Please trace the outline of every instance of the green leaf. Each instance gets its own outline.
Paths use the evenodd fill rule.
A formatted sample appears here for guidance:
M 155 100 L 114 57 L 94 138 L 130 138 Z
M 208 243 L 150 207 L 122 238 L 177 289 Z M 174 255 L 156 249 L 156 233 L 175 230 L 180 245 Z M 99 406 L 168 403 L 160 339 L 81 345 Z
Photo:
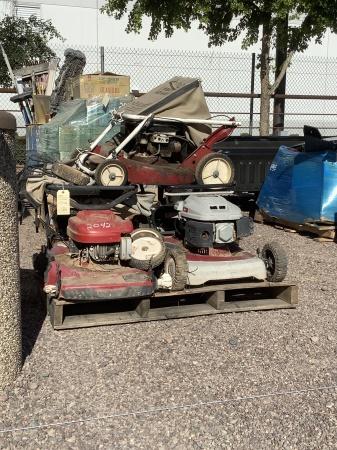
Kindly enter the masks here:
M 32 16 L 25 20 L 18 17 L 5 16 L 0 22 L 0 40 L 8 57 L 12 69 L 20 68 L 24 65 L 29 65 L 36 64 L 50 60 L 55 54 L 47 44 L 53 39 L 58 39 L 63 40 L 63 38 L 52 24 L 50 20 L 45 21 Z M 0 51 L 0 85 L 7 87 L 12 86 L 12 82 L 7 69 L 2 53 Z

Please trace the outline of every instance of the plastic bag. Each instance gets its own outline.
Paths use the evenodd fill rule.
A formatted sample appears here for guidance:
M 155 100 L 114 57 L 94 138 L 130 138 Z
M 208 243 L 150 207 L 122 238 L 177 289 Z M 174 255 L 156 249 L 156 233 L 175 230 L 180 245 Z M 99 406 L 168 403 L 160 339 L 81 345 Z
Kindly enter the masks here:
M 117 97 L 111 97 L 106 95 L 102 97 L 98 97 L 86 100 L 78 99 L 61 104 L 59 113 L 47 124 L 40 126 L 37 148 L 38 155 L 44 161 L 52 162 L 59 161 L 67 161 L 74 157 L 77 153 L 76 149 L 85 149 L 89 147 L 91 142 L 95 140 L 109 124 L 111 120 L 113 111 L 117 110 L 128 102 L 132 100 L 133 96 Z M 118 131 L 115 127 L 104 139 L 107 140 Z

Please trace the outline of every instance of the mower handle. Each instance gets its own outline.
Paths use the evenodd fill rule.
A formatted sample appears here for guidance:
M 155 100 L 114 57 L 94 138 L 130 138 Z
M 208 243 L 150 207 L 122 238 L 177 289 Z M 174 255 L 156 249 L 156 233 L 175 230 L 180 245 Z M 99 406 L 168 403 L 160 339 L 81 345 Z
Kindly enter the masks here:
M 75 195 L 97 195 L 101 191 L 129 191 L 134 190 L 138 187 L 136 185 L 118 186 L 98 186 L 100 185 L 81 186 L 68 184 L 46 184 L 46 190 L 51 191 L 55 191 L 67 189 L 71 193 Z
M 166 190 L 169 192 L 176 192 L 181 190 L 202 191 L 209 193 L 218 193 L 218 191 L 231 191 L 235 185 L 236 183 L 234 182 L 229 184 L 199 185 L 194 184 L 188 185 L 178 185 L 166 186 Z
M 56 191 L 65 189 L 69 190 L 71 194 L 76 195 L 92 195 L 99 194 L 100 191 L 119 191 L 123 190 L 124 192 L 115 199 L 108 203 L 102 204 L 88 204 L 82 203 L 70 198 L 70 204 L 72 208 L 79 210 L 104 210 L 111 209 L 117 205 L 138 192 L 138 187 L 134 185 L 126 186 L 115 186 L 111 187 L 99 186 L 87 186 L 51 185 L 47 185 L 46 190 L 50 191 L 54 196 Z
M 199 124 L 225 126 L 233 127 L 237 127 L 241 125 L 241 123 L 237 121 L 233 120 L 221 120 L 211 119 L 189 118 L 169 117 L 153 116 L 153 120 L 160 122 L 181 122 L 187 124 Z M 133 114 L 125 113 L 121 113 L 120 115 L 124 120 L 128 120 L 141 121 L 149 117 L 148 116 L 142 115 Z
M 70 199 L 70 204 L 74 209 L 81 210 L 108 210 L 113 208 L 117 205 L 133 195 L 137 193 L 137 191 L 133 191 L 133 192 L 130 191 L 123 194 L 112 201 L 108 203 L 96 205 L 93 205 L 80 203 L 73 199 Z

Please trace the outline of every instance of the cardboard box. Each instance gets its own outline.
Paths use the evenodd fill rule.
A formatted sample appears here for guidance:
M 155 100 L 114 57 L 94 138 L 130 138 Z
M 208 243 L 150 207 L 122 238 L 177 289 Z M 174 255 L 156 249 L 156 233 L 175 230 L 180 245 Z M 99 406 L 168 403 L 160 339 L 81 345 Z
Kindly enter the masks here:
M 78 98 L 87 99 L 99 96 L 103 96 L 106 94 L 116 97 L 122 97 L 128 95 L 130 92 L 130 77 L 128 76 L 106 73 L 104 74 L 94 74 L 82 75 L 76 78 L 69 80 L 67 84 L 67 99 L 73 98 L 74 99 Z

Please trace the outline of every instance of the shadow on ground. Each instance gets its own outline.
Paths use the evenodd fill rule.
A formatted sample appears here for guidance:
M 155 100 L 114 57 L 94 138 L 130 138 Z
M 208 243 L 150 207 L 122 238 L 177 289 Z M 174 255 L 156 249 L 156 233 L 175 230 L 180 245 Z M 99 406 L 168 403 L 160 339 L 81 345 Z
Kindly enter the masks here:
M 22 324 L 22 342 L 23 362 L 24 362 L 33 349 L 39 334 L 46 315 L 45 296 L 42 289 L 42 280 L 34 270 L 30 269 L 20 269 L 21 285 L 21 302 Z

